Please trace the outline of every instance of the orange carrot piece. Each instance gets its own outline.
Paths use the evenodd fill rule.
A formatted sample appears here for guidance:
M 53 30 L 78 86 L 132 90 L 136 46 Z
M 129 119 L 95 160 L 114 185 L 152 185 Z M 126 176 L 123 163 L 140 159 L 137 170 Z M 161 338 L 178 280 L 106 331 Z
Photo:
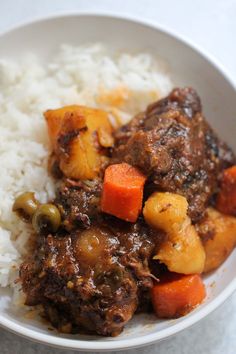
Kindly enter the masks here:
M 220 212 L 236 216 L 236 166 L 234 166 L 224 170 L 221 185 L 221 189 L 219 193 L 217 198 L 216 207 Z
M 156 314 L 159 318 L 176 318 L 185 315 L 202 302 L 206 295 L 205 287 L 203 282 L 201 278 L 198 274 L 190 275 L 185 275 L 174 273 L 167 273 L 164 278 L 160 280 L 160 283 L 156 283 L 153 287 L 151 292 L 152 298 L 152 302 L 154 310 Z
M 142 207 L 143 189 L 146 178 L 139 170 L 132 166 L 126 163 L 110 165 L 105 171 L 102 196 L 101 203 L 101 207 L 102 211 L 115 216 L 126 221 L 135 222 L 137 219 Z

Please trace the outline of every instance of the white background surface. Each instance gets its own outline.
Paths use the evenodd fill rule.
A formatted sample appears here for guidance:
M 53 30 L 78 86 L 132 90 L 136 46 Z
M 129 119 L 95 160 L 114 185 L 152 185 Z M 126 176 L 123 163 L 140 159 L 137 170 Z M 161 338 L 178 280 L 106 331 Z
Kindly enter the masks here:
M 114 12 L 118 14 L 129 14 L 140 18 L 153 20 L 188 38 L 216 57 L 224 66 L 236 83 L 236 0 L 106 0 L 0 0 L 0 32 L 17 24 L 42 16 L 56 13 L 96 11 L 103 12 Z M 207 318 L 191 328 L 164 342 L 141 349 L 131 350 L 129 354 L 215 354 L 231 354 L 236 353 L 236 293 L 227 302 Z M 0 354 L 62 354 L 66 352 L 33 343 L 0 329 Z M 76 353 L 67 350 L 68 354 Z M 124 350 L 121 354 L 127 354 Z

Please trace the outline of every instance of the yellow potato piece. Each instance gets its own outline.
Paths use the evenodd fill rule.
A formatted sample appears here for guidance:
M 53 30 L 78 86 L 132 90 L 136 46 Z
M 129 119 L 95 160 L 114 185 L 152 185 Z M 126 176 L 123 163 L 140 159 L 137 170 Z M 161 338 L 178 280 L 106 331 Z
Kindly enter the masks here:
M 205 249 L 206 255 L 206 260 L 204 270 L 204 272 L 208 272 L 213 270 L 220 266 L 225 260 L 234 248 L 236 245 L 236 218 L 231 216 L 226 215 L 219 212 L 212 208 L 207 209 L 207 218 L 199 225 L 198 229 L 202 230 L 209 237 L 203 237 L 202 240 Z
M 182 225 L 186 219 L 187 215 L 188 204 L 186 198 L 180 195 L 172 193 L 166 192 L 154 192 L 148 199 L 145 204 L 143 212 L 146 222 L 155 228 L 162 229 L 167 232 L 172 230 L 175 223 L 177 227 L 181 224 Z
M 75 179 L 82 179 L 80 180 L 93 179 L 98 174 L 101 160 L 101 156 L 97 153 L 96 149 L 94 149 L 92 140 L 90 135 L 86 134 L 81 134 L 73 140 L 70 145 L 70 151 L 67 156 L 60 158 L 60 168 L 64 174 L 68 177 Z
M 161 245 L 159 250 L 154 258 L 157 259 L 166 265 L 170 271 L 185 274 L 202 273 L 205 262 L 205 252 L 200 239 L 187 214 L 188 203 L 185 197 L 176 194 L 165 192 L 156 192 L 149 197 L 145 204 L 143 211 L 145 221 L 151 226 L 158 229 L 161 229 L 166 232 L 167 238 Z
M 57 147 L 56 146 L 56 141 L 58 137 L 64 117 L 67 112 L 72 112 L 76 110 L 78 106 L 74 105 L 70 105 L 72 106 L 67 106 L 57 109 L 51 110 L 47 110 L 44 114 L 47 124 L 49 137 L 51 141 L 53 148 Z
M 58 109 L 45 112 L 45 116 L 47 123 L 49 136 L 55 153 L 59 161 L 60 167 L 65 176 L 75 179 L 93 179 L 99 172 L 100 167 L 106 158 L 106 148 L 113 146 L 112 127 L 107 113 L 101 110 L 89 108 L 82 106 L 71 105 Z

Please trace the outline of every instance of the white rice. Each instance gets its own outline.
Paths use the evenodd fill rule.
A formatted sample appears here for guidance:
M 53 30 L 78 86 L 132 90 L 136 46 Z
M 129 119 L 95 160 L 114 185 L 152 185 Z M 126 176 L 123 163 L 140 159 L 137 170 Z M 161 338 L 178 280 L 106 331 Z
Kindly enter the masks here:
M 45 122 L 42 113 L 49 108 L 58 108 L 64 105 L 73 104 L 79 104 L 103 108 L 109 111 L 124 122 L 128 121 L 134 114 L 144 109 L 147 104 L 167 94 L 172 87 L 171 80 L 162 68 L 158 60 L 147 53 L 132 55 L 126 53 L 112 54 L 101 44 L 80 47 L 62 46 L 49 63 L 42 63 L 33 55 L 28 55 L 19 62 L 7 59 L 0 59 L 0 164 L 1 168 L 0 177 L 0 286 L 12 285 L 22 256 L 26 253 L 26 244 L 31 231 L 30 226 L 20 221 L 11 209 L 15 197 L 25 191 L 35 191 L 39 199 L 44 202 L 54 197 L 54 184 L 47 171 L 47 160 L 50 150 Z

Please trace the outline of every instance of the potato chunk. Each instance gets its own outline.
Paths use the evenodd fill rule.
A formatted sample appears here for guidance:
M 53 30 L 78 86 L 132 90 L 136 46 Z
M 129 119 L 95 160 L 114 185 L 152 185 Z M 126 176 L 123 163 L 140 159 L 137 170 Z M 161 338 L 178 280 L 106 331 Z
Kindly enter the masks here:
M 62 123 L 64 119 L 64 117 L 67 112 L 71 112 L 76 111 L 77 106 L 76 105 L 72 105 L 70 106 L 66 106 L 58 109 L 52 110 L 47 110 L 44 114 L 45 119 L 46 119 L 49 137 L 53 148 L 56 148 L 58 138 Z
M 71 178 L 84 180 L 87 179 L 93 179 L 99 172 L 101 164 L 106 160 L 107 148 L 113 146 L 112 127 L 107 113 L 101 110 L 73 105 L 54 110 L 50 110 L 44 113 L 47 122 L 49 135 L 54 153 L 59 161 L 59 165 L 64 175 Z
M 213 270 L 220 266 L 225 260 L 231 252 L 236 245 L 236 217 L 228 216 L 219 212 L 212 208 L 207 209 L 207 216 L 202 223 L 198 225 L 198 231 L 202 239 L 206 254 L 206 260 L 204 270 L 204 272 L 208 272 Z
M 172 231 L 173 227 L 177 226 L 177 228 L 185 222 L 187 215 L 188 204 L 186 198 L 180 195 L 172 193 L 166 192 L 156 192 L 149 197 L 145 204 L 144 210 L 143 211 L 146 222 L 156 228 L 162 229 L 168 233 Z
M 164 230 L 167 235 L 167 239 L 162 244 L 157 254 L 154 258 L 159 260 L 167 266 L 169 270 L 178 273 L 187 274 L 200 273 L 204 270 L 205 256 L 205 252 L 199 237 L 187 214 L 188 203 L 185 197 L 171 193 L 164 193 L 156 192 L 149 197 L 145 204 L 143 211 L 144 217 L 147 223 L 152 227 Z

